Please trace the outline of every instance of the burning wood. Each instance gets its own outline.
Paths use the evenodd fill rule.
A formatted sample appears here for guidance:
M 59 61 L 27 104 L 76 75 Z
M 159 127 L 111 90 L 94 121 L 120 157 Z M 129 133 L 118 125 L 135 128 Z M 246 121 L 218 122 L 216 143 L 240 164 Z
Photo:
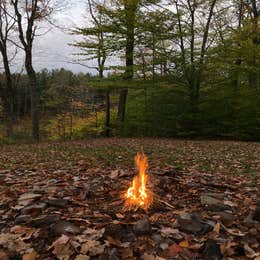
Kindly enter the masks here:
M 143 152 L 139 152 L 135 157 L 135 164 L 139 171 L 138 175 L 134 177 L 131 187 L 130 186 L 125 194 L 125 207 L 128 209 L 135 209 L 142 208 L 146 210 L 148 209 L 152 202 L 153 198 L 152 193 L 147 186 L 148 182 L 148 175 L 146 174 L 146 170 L 148 166 L 148 161 L 147 157 Z

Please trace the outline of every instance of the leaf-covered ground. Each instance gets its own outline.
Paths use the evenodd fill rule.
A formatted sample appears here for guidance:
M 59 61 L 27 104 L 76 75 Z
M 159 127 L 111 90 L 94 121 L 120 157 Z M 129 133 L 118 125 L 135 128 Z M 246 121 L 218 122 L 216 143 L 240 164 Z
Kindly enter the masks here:
M 14 145 L 0 147 L 0 259 L 111 259 L 260 259 L 260 215 L 259 194 L 260 156 L 260 143 L 213 141 L 188 141 L 165 139 L 98 139 L 79 142 L 49 143 L 29 145 Z M 150 187 L 154 194 L 154 202 L 147 212 L 141 210 L 125 211 L 122 196 L 136 173 L 133 157 L 142 148 L 149 159 Z

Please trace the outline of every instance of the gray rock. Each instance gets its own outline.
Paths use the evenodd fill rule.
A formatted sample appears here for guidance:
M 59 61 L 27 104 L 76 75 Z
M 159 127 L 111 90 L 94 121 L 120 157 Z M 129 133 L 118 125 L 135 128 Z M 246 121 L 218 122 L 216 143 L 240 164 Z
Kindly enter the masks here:
M 219 212 L 227 210 L 230 211 L 232 211 L 232 208 L 228 205 L 224 205 L 226 204 L 218 203 L 220 204 L 209 205 L 207 208 L 207 210 L 215 212 Z
M 138 221 L 134 224 L 133 229 L 134 233 L 139 235 L 144 234 L 149 234 L 151 231 L 151 225 L 149 219 L 143 219 Z
M 223 224 L 228 227 L 232 226 L 232 225 L 234 222 L 235 218 L 233 214 L 225 212 L 217 212 L 216 215 L 220 216 L 220 219 Z
M 222 204 L 222 202 L 218 199 L 211 197 L 207 195 L 202 195 L 201 198 L 201 204 L 205 205 L 209 205 Z
M 155 234 L 152 234 L 151 238 L 152 236 L 152 239 L 157 243 L 155 244 L 160 244 L 161 243 L 163 239 L 161 235 L 162 234 L 157 233 L 153 233 Z
M 257 206 L 255 212 L 254 213 L 253 220 L 260 221 L 260 206 Z
M 215 199 L 223 200 L 226 196 L 226 194 L 222 193 L 206 193 L 203 195 L 210 197 L 217 198 Z
M 20 215 L 17 217 L 16 218 L 14 222 L 16 224 L 23 224 L 31 222 L 31 216 L 29 215 Z
M 46 202 L 51 206 L 64 208 L 65 207 L 68 205 L 68 200 L 63 199 L 51 198 L 52 199 L 48 199 Z
M 121 239 L 122 242 L 132 242 L 136 240 L 136 238 L 135 234 L 131 231 L 126 231 L 123 235 L 123 237 Z
M 112 248 L 108 250 L 108 254 L 109 258 L 105 257 L 99 257 L 99 260 L 107 260 L 105 259 L 114 260 L 120 260 L 119 256 L 118 256 L 119 254 L 118 249 L 114 248 Z
M 32 219 L 31 224 L 30 222 L 31 226 L 38 227 L 36 228 L 41 227 L 44 225 L 50 225 L 59 221 L 60 219 L 61 218 L 57 215 L 40 215 L 39 217 Z
M 106 226 L 104 234 L 104 238 L 105 237 L 109 236 L 115 238 L 119 240 L 122 240 L 125 236 L 126 231 L 123 225 L 119 224 L 111 224 L 107 226 Z
M 221 197 L 219 194 L 211 193 L 207 193 L 201 196 L 201 204 L 206 205 L 208 210 L 213 211 L 219 211 L 232 210 L 232 208 L 228 205 L 222 204 L 224 203 L 220 200 L 213 197 L 212 196 L 217 196 L 218 198 L 222 198 Z M 211 196 L 208 195 L 213 195 Z
M 220 260 L 222 259 L 222 255 L 221 253 L 220 246 L 216 243 L 217 242 L 211 239 L 208 239 L 204 244 L 202 248 L 202 258 L 200 259 L 207 260 Z
M 180 228 L 179 229 L 184 232 L 195 234 L 204 234 L 212 230 L 214 225 L 208 223 L 202 220 L 201 219 L 198 214 L 184 214 L 180 216 L 179 215 L 178 222 L 180 224 Z
M 41 189 L 43 188 L 37 185 L 34 185 L 32 190 L 35 192 L 42 192 L 43 189 Z
M 21 210 L 21 213 L 25 215 L 31 215 L 36 216 L 40 214 L 47 206 L 47 204 L 45 203 L 34 203 L 34 204 L 27 206 Z
M 64 234 L 71 234 L 76 235 L 80 233 L 81 232 L 80 228 L 73 224 L 73 223 L 65 221 L 59 221 L 59 222 L 53 225 L 52 230 L 53 230 L 55 234 L 59 235 Z

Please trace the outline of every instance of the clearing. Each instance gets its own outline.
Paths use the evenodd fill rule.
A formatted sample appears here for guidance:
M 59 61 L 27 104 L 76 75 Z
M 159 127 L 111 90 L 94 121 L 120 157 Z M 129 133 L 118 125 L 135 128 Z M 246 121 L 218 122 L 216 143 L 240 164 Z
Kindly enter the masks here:
M 0 259 L 82 259 L 144 259 L 148 260 L 173 259 L 220 259 L 224 256 L 233 259 L 260 259 L 260 207 L 259 203 L 260 143 L 224 141 L 195 141 L 164 139 L 129 139 L 111 138 L 69 142 L 14 145 L 1 146 L 0 151 Z M 125 211 L 123 196 L 137 172 L 134 165 L 134 154 L 143 149 L 148 158 L 148 174 L 150 178 L 150 186 L 154 194 L 153 205 L 147 210 Z

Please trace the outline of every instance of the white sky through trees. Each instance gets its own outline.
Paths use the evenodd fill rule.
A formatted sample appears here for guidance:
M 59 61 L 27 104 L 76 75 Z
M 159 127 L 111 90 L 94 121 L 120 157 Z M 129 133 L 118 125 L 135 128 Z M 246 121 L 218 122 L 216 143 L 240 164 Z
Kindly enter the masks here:
M 75 40 L 77 36 L 70 34 L 69 30 L 77 26 L 81 26 L 88 21 L 84 16 L 86 16 L 86 5 L 85 1 L 75 0 L 71 4 L 60 13 L 58 13 L 53 17 L 55 25 L 51 27 L 49 32 L 47 28 L 40 31 L 47 32 L 46 34 L 42 35 L 36 39 L 34 51 L 35 55 L 34 57 L 35 67 L 37 71 L 46 68 L 49 70 L 59 68 L 63 68 L 71 70 L 76 73 L 79 72 L 91 72 L 90 70 L 82 66 L 69 63 L 72 59 L 72 54 L 78 50 L 76 48 L 69 45 L 71 43 Z
M 72 61 L 73 57 L 73 53 L 77 52 L 76 48 L 69 45 L 69 44 L 74 42 L 77 36 L 69 34 L 71 29 L 77 26 L 82 26 L 87 23 L 86 12 L 86 2 L 81 0 L 72 0 L 68 6 L 64 7 L 62 11 L 58 11 L 53 15 L 51 19 L 53 26 L 45 22 L 38 25 L 37 36 L 34 43 L 33 50 L 34 55 L 33 58 L 33 64 L 36 71 L 39 71 L 46 68 L 49 70 L 63 68 L 70 70 L 76 73 L 80 72 L 87 73 L 94 73 L 96 72 L 76 64 L 72 64 L 68 61 Z M 24 52 L 18 48 L 16 56 L 11 63 L 12 72 L 21 72 L 24 62 Z M 9 51 L 11 57 L 14 50 L 14 46 L 10 46 Z M 0 72 L 3 72 L 2 62 L 0 57 Z M 17 37 L 14 41 L 18 44 L 20 44 Z

